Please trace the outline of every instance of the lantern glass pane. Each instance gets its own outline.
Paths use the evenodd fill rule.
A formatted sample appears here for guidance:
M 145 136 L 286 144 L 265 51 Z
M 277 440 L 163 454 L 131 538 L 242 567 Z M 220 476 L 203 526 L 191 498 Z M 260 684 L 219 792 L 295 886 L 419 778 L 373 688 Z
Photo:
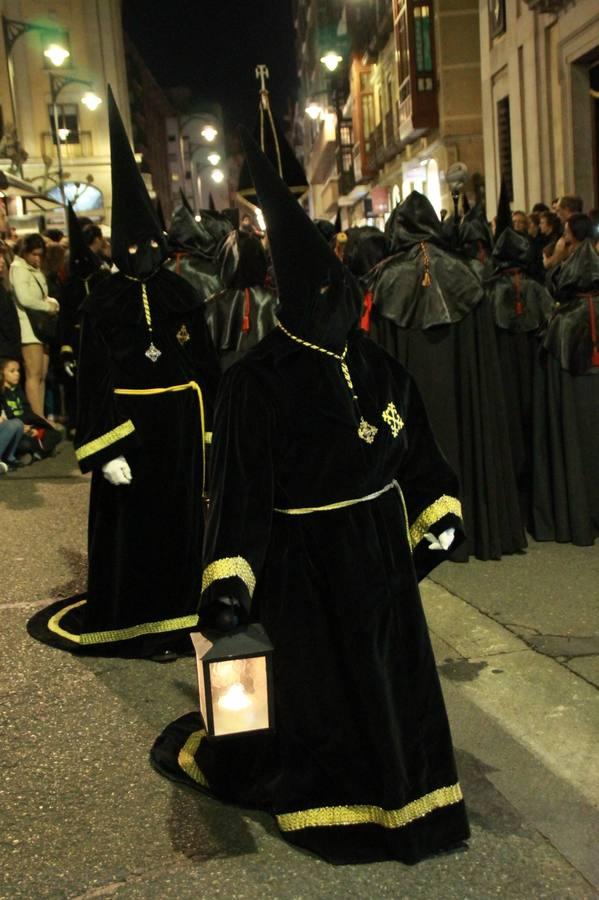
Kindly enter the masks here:
M 212 706 L 215 736 L 269 728 L 266 656 L 234 659 L 210 663 L 210 680 L 212 695 Z

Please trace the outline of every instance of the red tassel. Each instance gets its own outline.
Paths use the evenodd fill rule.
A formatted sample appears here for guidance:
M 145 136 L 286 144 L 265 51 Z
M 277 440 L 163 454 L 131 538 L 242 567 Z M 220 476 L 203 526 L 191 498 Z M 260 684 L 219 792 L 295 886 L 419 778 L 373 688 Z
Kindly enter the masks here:
M 520 270 L 516 270 L 513 275 L 513 283 L 515 291 L 515 312 L 517 316 L 522 315 L 523 311 L 523 306 L 521 298 L 521 274 Z
M 593 294 L 587 295 L 587 300 L 589 312 L 589 321 L 592 346 L 591 367 L 599 367 L 599 349 L 595 311 L 593 300 Z
M 250 312 L 251 308 L 250 303 L 250 289 L 245 287 L 244 298 L 244 308 L 243 312 L 242 333 L 249 333 L 250 329 Z
M 364 296 L 362 316 L 360 322 L 360 328 L 367 333 L 370 333 L 371 317 L 371 313 L 373 302 L 373 295 L 371 291 L 368 291 Z

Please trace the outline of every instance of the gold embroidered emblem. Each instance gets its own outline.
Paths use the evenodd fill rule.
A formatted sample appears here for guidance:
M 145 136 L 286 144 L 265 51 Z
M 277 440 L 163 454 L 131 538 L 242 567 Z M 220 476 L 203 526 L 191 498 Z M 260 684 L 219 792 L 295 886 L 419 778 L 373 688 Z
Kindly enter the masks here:
M 176 337 L 181 346 L 184 346 L 191 338 L 187 328 L 185 324 L 182 324 L 177 332 Z
M 398 435 L 400 431 L 404 426 L 404 422 L 399 413 L 394 403 L 390 402 L 382 415 L 383 420 L 388 424 L 394 439 Z
M 363 417 L 360 420 L 358 431 L 358 436 L 368 444 L 372 444 L 379 428 L 369 424 Z

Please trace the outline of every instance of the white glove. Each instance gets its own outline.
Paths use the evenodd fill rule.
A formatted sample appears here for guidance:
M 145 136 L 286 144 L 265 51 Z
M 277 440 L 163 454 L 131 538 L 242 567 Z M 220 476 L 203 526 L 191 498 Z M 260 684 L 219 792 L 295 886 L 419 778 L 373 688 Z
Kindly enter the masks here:
M 49 307 L 48 312 L 52 315 L 57 315 L 60 309 L 60 304 L 56 299 L 51 297 L 47 297 L 46 299 Z
M 426 533 L 424 536 L 429 543 L 429 550 L 440 550 L 447 551 L 453 542 L 455 537 L 455 528 L 449 528 L 443 532 L 437 537 L 431 533 Z
M 71 362 L 64 364 L 64 370 L 68 377 L 72 378 L 75 376 L 76 364 L 75 359 Z
M 129 466 L 124 456 L 120 456 L 112 460 L 102 466 L 102 472 L 104 476 L 114 486 L 129 485 L 132 480 L 132 474 Z

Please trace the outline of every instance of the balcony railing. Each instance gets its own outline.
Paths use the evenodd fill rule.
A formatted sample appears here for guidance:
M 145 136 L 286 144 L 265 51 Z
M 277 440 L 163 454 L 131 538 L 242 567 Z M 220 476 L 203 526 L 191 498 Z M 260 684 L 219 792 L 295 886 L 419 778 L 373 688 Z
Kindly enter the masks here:
M 61 141 L 61 155 L 64 160 L 88 157 L 93 156 L 92 136 L 90 131 L 79 131 L 69 136 L 70 142 L 65 142 Z M 56 146 L 51 132 L 44 132 L 41 136 L 41 144 L 42 156 L 53 157 L 56 152 Z

